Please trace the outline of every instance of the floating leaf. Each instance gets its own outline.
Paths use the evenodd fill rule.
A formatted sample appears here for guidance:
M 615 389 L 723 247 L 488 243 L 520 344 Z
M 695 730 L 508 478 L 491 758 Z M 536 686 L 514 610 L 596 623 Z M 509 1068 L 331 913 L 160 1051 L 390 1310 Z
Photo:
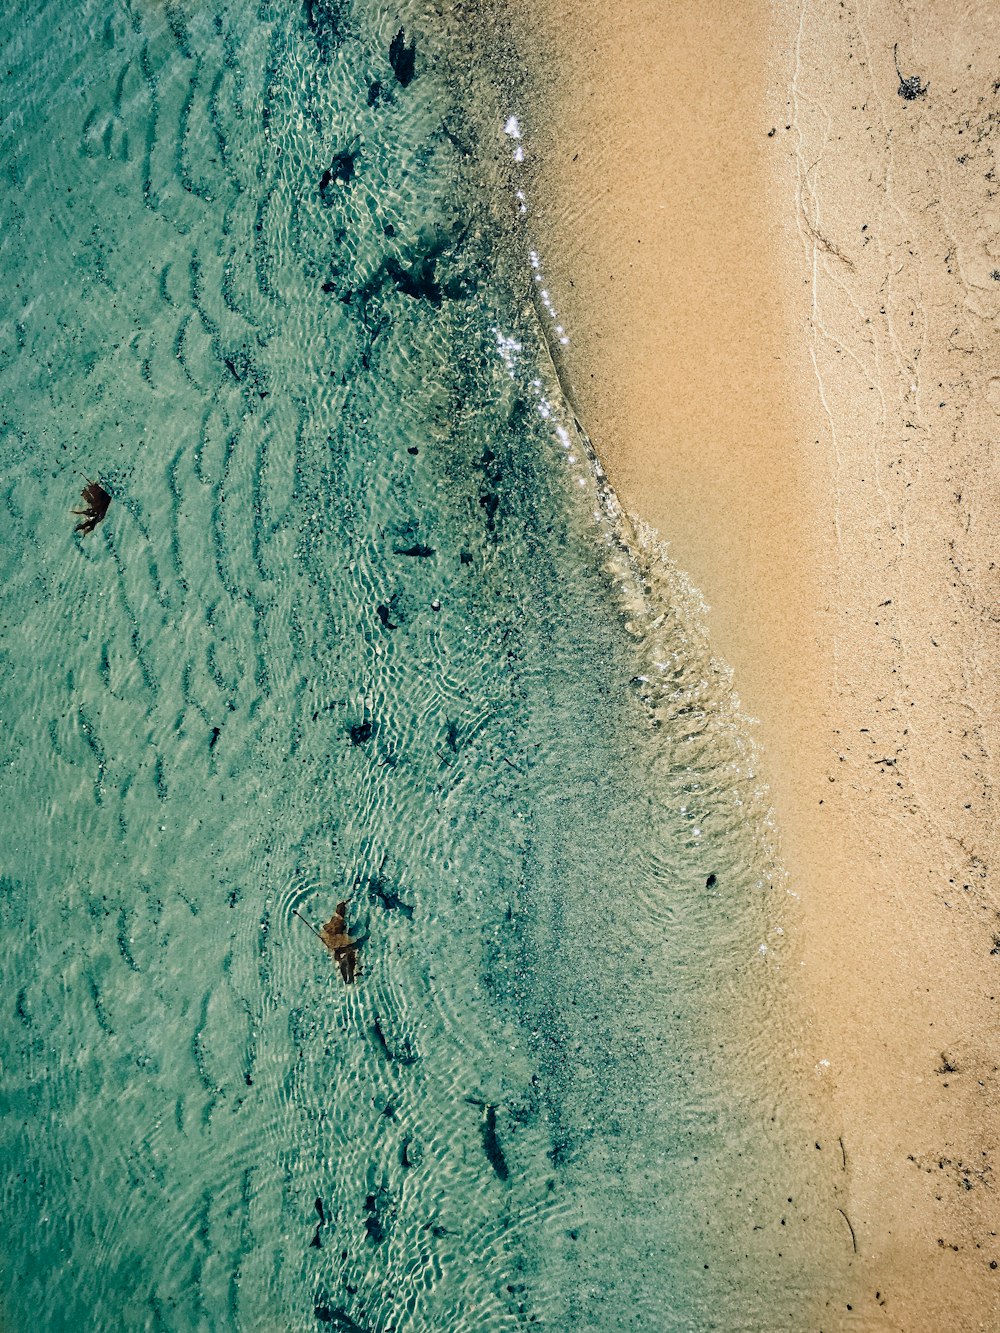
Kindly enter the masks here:
M 332 954 L 339 967 L 342 979 L 347 985 L 355 982 L 358 971 L 358 948 L 369 936 L 354 937 L 349 934 L 346 928 L 346 917 L 347 900 L 338 903 L 336 910 L 327 922 L 319 930 L 293 907 L 292 912 L 312 930 Z

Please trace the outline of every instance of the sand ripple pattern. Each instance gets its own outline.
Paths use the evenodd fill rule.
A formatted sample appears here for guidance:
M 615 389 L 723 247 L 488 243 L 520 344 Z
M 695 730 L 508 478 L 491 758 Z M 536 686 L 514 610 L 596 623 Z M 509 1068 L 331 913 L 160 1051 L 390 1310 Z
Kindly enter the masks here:
M 430 9 L 340 4 L 198 6 L 91 2 L 8 14 L 0 203 L 10 316 L 0 333 L 0 561 L 4 590 L 0 699 L 4 717 L 2 913 L 2 1327 L 12 1330 L 445 1330 L 687 1328 L 756 1308 L 747 1272 L 782 1273 L 789 1310 L 809 1268 L 808 1197 L 766 1063 L 768 963 L 756 961 L 771 884 L 763 804 L 727 691 L 654 551 L 644 570 L 594 472 L 571 468 L 537 408 L 536 375 L 558 396 L 531 313 L 507 285 L 473 162 L 477 130 L 456 100 L 469 91 Z M 344 897 L 362 944 L 362 979 L 349 989 L 296 912 L 319 924 Z M 69 515 L 85 476 L 99 477 L 114 496 L 105 524 L 81 539 Z M 417 42 L 417 77 L 404 88 L 388 65 L 389 44 L 401 24 Z M 495 354 L 500 325 L 529 349 L 516 377 Z

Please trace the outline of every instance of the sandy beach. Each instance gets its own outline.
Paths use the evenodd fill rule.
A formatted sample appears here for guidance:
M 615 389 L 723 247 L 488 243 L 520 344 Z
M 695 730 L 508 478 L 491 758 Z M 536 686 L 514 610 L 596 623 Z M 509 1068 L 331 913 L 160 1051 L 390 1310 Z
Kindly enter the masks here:
M 709 602 L 712 642 L 728 663 L 763 752 L 789 884 L 803 901 L 802 975 L 817 1077 L 834 1101 L 846 1156 L 846 1208 L 856 1240 L 851 1289 L 823 1315 L 823 1325 L 918 1330 L 995 1328 L 1000 1296 L 1000 1224 L 995 1175 L 1000 1109 L 1000 907 L 993 882 L 997 732 L 996 436 L 1000 413 L 996 320 L 1000 307 L 1000 223 L 995 138 L 1000 121 L 996 9 L 984 3 L 789 5 L 694 3 L 608 7 L 581 0 L 516 1 L 516 44 L 524 69 L 532 234 L 542 253 L 548 289 L 572 340 L 561 355 L 578 410 L 624 505 L 653 525 Z

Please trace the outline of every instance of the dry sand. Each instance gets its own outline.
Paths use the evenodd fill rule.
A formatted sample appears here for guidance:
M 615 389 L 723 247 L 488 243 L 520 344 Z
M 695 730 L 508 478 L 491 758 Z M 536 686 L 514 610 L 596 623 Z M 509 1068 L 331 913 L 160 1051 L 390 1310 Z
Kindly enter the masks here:
M 803 974 L 808 980 L 816 1061 L 835 1101 L 847 1157 L 846 1204 L 859 1244 L 850 1291 L 824 1315 L 825 1324 L 914 1331 L 1000 1329 L 1000 1162 L 1000 906 L 994 883 L 999 603 L 996 558 L 1000 407 L 1000 13 L 992 3 L 818 0 L 771 9 L 759 0 L 633 0 L 625 7 L 580 0 L 511 0 L 527 78 L 526 123 L 534 227 L 553 299 L 572 337 L 564 361 L 581 417 L 624 504 L 654 525 L 711 604 L 711 635 L 758 727 L 790 881 L 804 902 Z

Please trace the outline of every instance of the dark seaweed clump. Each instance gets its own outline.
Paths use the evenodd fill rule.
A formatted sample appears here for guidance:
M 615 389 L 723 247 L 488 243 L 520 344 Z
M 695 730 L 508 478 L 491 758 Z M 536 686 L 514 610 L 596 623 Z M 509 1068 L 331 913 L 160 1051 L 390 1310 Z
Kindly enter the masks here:
M 405 39 L 405 30 L 401 27 L 392 40 L 389 50 L 389 61 L 398 82 L 404 87 L 408 86 L 415 76 L 415 42 L 411 41 L 407 47 Z
M 400 292 L 415 299 L 427 299 L 434 308 L 441 307 L 442 289 L 435 276 L 436 262 L 435 257 L 423 257 L 408 270 L 391 256 L 384 260 L 385 270 Z
M 367 1333 L 366 1329 L 355 1321 L 349 1314 L 340 1307 L 333 1307 L 321 1302 L 314 1306 L 314 1316 L 318 1322 L 330 1325 L 341 1333 Z
M 319 56 L 325 63 L 330 61 L 335 51 L 342 43 L 346 34 L 346 25 L 343 6 L 340 0 L 304 0 L 303 12 L 306 24 L 314 40 Z
M 509 1169 L 499 1141 L 496 1129 L 497 1120 L 496 1113 L 496 1107 L 490 1105 L 485 1108 L 486 1112 L 483 1124 L 483 1139 L 484 1149 L 488 1160 L 500 1180 L 506 1181 L 509 1176 Z
M 347 185 L 354 175 L 356 158 L 354 152 L 348 149 L 340 152 L 335 155 L 329 167 L 322 173 L 319 184 L 319 190 L 322 201 L 328 205 L 332 203 L 335 197 L 333 187 L 342 187 Z
M 385 1184 L 380 1184 L 376 1190 L 366 1196 L 364 1207 L 366 1216 L 365 1224 L 366 1238 L 376 1245 L 381 1243 L 386 1237 L 395 1213 L 390 1194 Z

